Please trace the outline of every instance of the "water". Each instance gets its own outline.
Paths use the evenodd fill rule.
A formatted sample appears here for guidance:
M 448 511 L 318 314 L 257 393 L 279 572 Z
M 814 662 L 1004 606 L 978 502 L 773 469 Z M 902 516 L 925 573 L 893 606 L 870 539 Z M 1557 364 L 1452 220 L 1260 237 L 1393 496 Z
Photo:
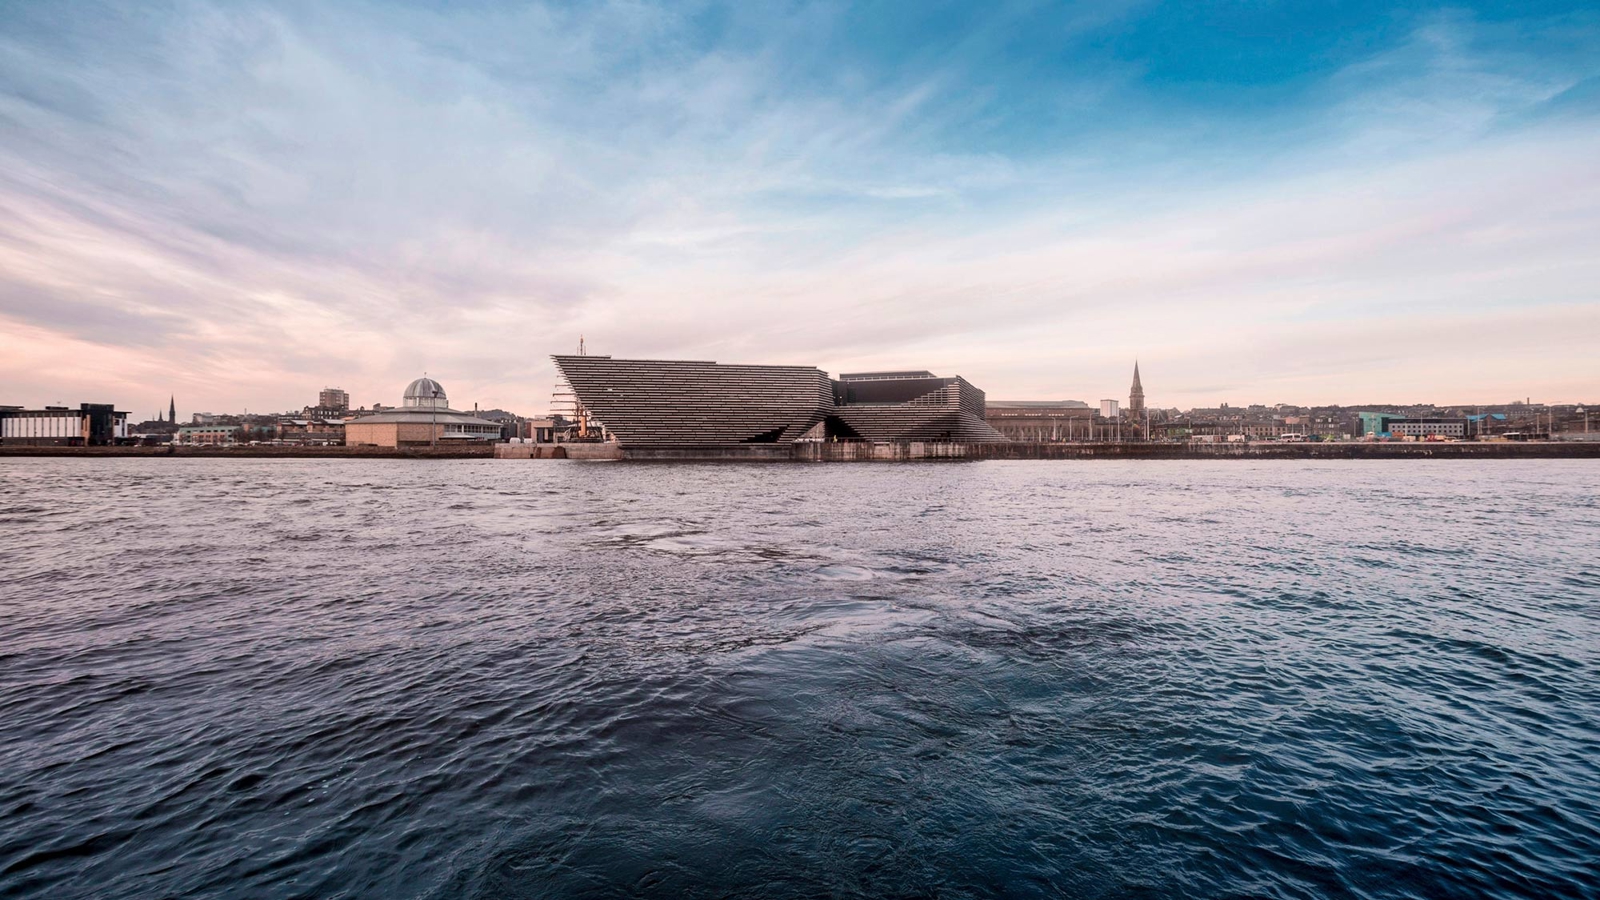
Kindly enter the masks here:
M 0 895 L 12 897 L 883 897 L 1600 897 L 1600 468 L 1584 461 L 1154 462 L 693 466 L 471 461 L 12 459 L 0 462 Z

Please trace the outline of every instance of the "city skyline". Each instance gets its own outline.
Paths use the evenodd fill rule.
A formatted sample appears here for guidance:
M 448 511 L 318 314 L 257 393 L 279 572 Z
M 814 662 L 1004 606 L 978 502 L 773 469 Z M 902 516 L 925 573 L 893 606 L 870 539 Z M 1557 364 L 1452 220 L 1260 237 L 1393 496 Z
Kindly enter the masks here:
M 0 20 L 0 403 L 107 401 L 129 410 L 165 409 L 172 393 L 196 410 L 293 409 L 336 383 L 359 405 L 399 403 L 398 387 L 429 371 L 470 404 L 538 412 L 556 375 L 548 359 L 587 335 L 592 352 L 623 357 L 815 364 L 833 373 L 920 365 L 969 375 L 995 399 L 1126 399 L 1132 361 L 1139 359 L 1153 408 L 1270 404 L 1588 402 L 1600 377 L 1592 346 L 1600 331 L 1600 161 L 1600 16 L 1578 4 L 1372 6 L 1312 12 L 1089 4 L 1047 10 L 613 5 L 443 8 L 186 3 L 159 12 L 89 5 L 69 19 L 47 5 L 7 5 Z
M 1480 409 L 1526 406 L 1532 409 L 1547 407 L 1556 408 L 1600 406 L 1583 401 L 1548 403 L 1531 398 L 1455 403 L 1433 403 L 1425 399 L 1390 401 L 1310 404 L 1281 401 L 1267 403 L 1251 400 L 1241 403 L 1222 401 L 1185 407 L 1147 405 L 1136 360 L 1126 402 L 1119 398 L 1100 398 L 1099 403 L 1110 402 L 1120 407 L 1120 417 L 1134 417 L 1147 411 L 1163 416 L 1223 410 L 1246 411 L 1256 409 L 1322 409 L 1337 408 L 1346 410 L 1421 407 Z M 380 399 L 371 404 L 353 402 L 348 392 L 336 386 L 325 386 L 319 390 L 316 405 L 292 404 L 280 410 L 217 409 L 195 410 L 180 418 L 177 413 L 175 396 L 169 396 L 167 410 L 157 412 L 145 421 L 178 425 L 195 416 L 219 417 L 296 415 L 298 410 L 322 412 L 331 408 L 326 401 L 330 395 L 339 395 L 343 402 L 337 408 L 355 415 L 395 408 Z M 1050 406 L 1059 404 L 1070 407 L 1093 408 L 1097 403 L 1078 397 L 1024 398 L 987 396 L 988 403 L 1005 406 L 1017 403 Z M 472 400 L 472 407 L 530 417 L 558 414 L 539 405 L 540 409 L 516 410 L 485 406 Z M 707 362 L 679 360 L 643 360 L 658 363 Z M 567 390 L 564 380 L 556 390 L 557 396 Z M 550 406 L 559 404 L 553 394 Z M 420 381 L 430 380 L 426 372 Z M 618 358 L 626 362 L 642 361 Z M 820 370 L 825 375 L 838 374 Z M 733 365 L 766 365 L 742 363 Z M 66 401 L 56 401 L 57 407 Z

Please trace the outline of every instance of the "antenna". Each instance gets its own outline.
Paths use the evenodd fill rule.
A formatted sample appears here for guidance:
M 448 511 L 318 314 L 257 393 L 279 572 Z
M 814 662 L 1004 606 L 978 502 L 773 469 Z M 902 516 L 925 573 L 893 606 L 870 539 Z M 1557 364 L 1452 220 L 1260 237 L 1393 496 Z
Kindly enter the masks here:
M 575 425 L 577 438 L 587 441 L 595 424 L 591 421 L 589 413 L 577 396 L 565 374 L 557 368 L 558 377 L 552 393 L 549 416 L 553 419 L 561 419 Z M 576 355 L 586 356 L 586 338 L 580 334 Z

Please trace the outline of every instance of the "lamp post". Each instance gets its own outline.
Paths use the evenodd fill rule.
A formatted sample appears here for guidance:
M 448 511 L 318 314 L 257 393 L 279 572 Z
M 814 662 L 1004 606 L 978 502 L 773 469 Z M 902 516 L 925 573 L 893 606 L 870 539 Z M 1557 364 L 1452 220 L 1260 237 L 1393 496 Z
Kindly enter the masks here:
M 436 450 L 437 448 L 437 440 L 438 436 L 437 427 L 437 400 L 440 393 L 438 387 L 434 387 L 429 390 L 430 402 L 430 448 Z

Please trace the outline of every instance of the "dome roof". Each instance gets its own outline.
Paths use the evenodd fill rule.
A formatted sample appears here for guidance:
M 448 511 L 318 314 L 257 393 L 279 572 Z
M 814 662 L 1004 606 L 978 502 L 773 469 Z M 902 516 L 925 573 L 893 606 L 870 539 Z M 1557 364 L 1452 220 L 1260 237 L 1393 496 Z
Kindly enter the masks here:
M 448 399 L 441 384 L 425 376 L 410 382 L 403 395 L 403 407 L 434 408 L 443 409 L 448 408 Z

